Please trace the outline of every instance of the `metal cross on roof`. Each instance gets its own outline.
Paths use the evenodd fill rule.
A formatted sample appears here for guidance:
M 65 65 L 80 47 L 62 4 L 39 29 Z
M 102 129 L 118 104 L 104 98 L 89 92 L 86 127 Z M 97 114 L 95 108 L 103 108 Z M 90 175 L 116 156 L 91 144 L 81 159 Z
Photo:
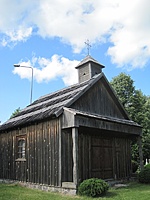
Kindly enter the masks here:
M 89 55 L 91 46 L 89 40 L 87 38 L 87 41 L 85 43 L 87 46 L 88 55 Z

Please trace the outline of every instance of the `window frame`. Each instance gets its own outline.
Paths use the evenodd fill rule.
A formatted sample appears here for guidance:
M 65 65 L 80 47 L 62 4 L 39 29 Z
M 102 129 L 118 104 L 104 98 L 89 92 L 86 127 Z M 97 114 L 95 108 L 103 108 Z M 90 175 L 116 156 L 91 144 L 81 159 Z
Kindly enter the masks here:
M 26 161 L 26 135 L 19 135 L 17 136 L 16 137 L 16 161 Z

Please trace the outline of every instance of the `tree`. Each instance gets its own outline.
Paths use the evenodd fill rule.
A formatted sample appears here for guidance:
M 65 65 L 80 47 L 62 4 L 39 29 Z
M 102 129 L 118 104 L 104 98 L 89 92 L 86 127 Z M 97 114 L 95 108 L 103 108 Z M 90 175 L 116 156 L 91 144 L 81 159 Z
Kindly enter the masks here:
M 142 90 L 134 90 L 134 92 L 131 98 L 131 101 L 129 107 L 127 109 L 132 120 L 133 120 L 139 124 L 143 126 L 143 124 L 145 119 L 144 117 L 145 113 L 144 109 L 145 111 L 146 96 L 144 96 L 142 92 L 140 91 Z
M 117 94 L 117 95 L 119 98 L 124 107 L 126 108 L 130 105 L 131 101 L 131 99 L 133 95 L 135 88 L 133 85 L 133 81 L 130 76 L 125 74 L 126 73 L 119 73 L 121 74 L 113 78 L 111 82 L 110 82 L 114 89 Z
M 143 128 L 143 152 L 144 157 L 145 161 L 147 159 L 145 158 L 150 159 L 150 97 L 146 97 L 146 101 L 144 109 L 144 119 L 142 124 Z
M 144 128 L 142 129 L 143 135 L 142 141 L 143 149 L 143 155 L 145 161 L 147 157 L 149 160 L 150 158 L 150 97 L 144 96 L 141 90 L 136 90 L 134 85 L 134 81 L 132 80 L 130 76 L 124 73 L 122 73 L 117 76 L 113 78 L 111 82 L 110 82 L 121 102 L 128 113 L 130 118 L 134 121 L 141 125 Z M 133 160 L 137 161 L 138 159 L 138 148 L 136 143 L 134 142 L 132 146 L 132 156 Z
M 144 114 L 144 118 L 145 120 L 143 122 L 143 128 L 144 134 L 149 133 L 150 135 L 150 96 L 146 97 L 146 100 L 144 110 L 143 109 Z
M 124 74 L 126 73 L 121 73 L 121 74 L 113 78 L 111 82 L 110 82 L 118 96 L 121 102 L 128 113 L 130 118 L 140 124 L 141 124 L 142 116 L 143 112 L 142 114 L 141 112 L 145 103 L 145 98 L 140 90 L 136 90 L 133 84 L 134 82 L 129 75 Z
M 10 119 L 16 116 L 20 111 L 21 110 L 19 106 L 12 114 L 10 117 Z

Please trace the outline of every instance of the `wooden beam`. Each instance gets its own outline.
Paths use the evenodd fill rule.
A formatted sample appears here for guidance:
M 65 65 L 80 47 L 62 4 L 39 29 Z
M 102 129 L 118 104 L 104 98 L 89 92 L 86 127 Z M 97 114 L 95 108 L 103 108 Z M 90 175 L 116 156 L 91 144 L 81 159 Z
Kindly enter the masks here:
M 61 135 L 62 137 L 61 128 L 61 120 L 59 120 L 59 186 L 61 186 L 62 182 L 61 184 L 62 180 L 62 159 L 61 161 L 62 157 L 62 139 Z
M 73 129 L 72 127 L 72 134 L 73 148 L 73 182 L 76 184 L 74 185 L 78 185 L 78 128 L 74 127 Z

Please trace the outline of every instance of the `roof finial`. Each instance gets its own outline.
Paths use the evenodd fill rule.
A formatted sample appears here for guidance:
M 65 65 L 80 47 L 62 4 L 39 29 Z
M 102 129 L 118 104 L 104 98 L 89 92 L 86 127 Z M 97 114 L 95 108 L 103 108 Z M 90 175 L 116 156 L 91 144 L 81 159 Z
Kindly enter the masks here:
M 87 39 L 88 40 L 84 43 L 87 45 L 88 56 L 90 54 L 90 50 L 91 46 L 89 40 Z

